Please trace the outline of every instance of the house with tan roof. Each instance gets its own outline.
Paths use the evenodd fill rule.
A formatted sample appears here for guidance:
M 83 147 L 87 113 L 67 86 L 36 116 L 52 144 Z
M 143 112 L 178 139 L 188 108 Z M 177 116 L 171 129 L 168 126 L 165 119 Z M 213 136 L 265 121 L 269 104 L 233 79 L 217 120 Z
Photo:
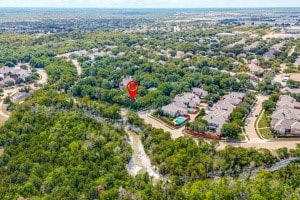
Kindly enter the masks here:
M 27 70 L 14 67 L 9 67 L 5 66 L 0 68 L 0 76 L 1 78 L 0 85 L 3 87 L 7 85 L 7 83 L 11 83 L 15 84 L 17 81 L 18 80 L 26 81 L 26 79 L 32 75 L 32 72 L 31 72 Z
M 249 71 L 252 73 L 263 73 L 264 71 L 264 69 L 257 65 L 253 63 L 249 64 L 248 63 L 248 67 L 247 65 Z
M 200 98 L 196 95 L 192 93 L 184 93 L 180 95 L 176 95 L 172 103 L 162 107 L 161 109 L 164 114 L 167 115 L 174 117 L 181 116 L 179 115 L 184 115 L 188 114 L 188 109 L 191 108 L 196 107 L 199 103 L 200 105 Z
M 276 105 L 276 109 L 271 116 L 271 126 L 276 133 L 281 134 L 291 133 L 294 134 L 300 134 L 300 122 L 299 124 L 300 118 L 300 103 L 290 96 L 286 95 L 281 95 Z
M 176 105 L 173 103 L 167 105 L 162 107 L 161 109 L 164 114 L 172 117 L 176 117 L 178 116 L 185 115 L 189 112 L 188 111 L 186 108 L 180 107 Z
M 213 131 L 217 133 L 217 134 L 221 134 L 221 129 L 224 124 L 228 121 L 231 114 L 236 106 L 244 100 L 245 94 L 236 92 L 232 92 L 227 95 L 224 96 L 223 100 L 218 101 L 215 105 L 211 108 L 212 112 L 202 118 L 208 122 L 208 129 Z
M 181 104 L 185 104 L 187 108 L 190 107 L 196 107 L 199 103 L 200 105 L 200 98 L 196 95 L 192 93 L 183 93 L 183 94 L 175 96 L 174 100 L 175 104 L 176 102 Z
M 207 96 L 208 94 L 209 93 L 201 88 L 197 88 L 195 87 L 193 88 L 192 89 L 193 94 L 197 95 L 198 97 L 203 98 Z

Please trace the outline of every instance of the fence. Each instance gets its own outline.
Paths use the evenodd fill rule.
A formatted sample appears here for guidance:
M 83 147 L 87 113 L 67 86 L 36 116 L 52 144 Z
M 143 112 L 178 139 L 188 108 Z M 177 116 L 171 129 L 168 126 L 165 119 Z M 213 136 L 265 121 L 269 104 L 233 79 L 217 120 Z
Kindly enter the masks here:
M 218 139 L 218 141 L 221 137 L 221 136 L 216 134 L 214 135 L 207 135 L 209 134 L 195 132 L 188 129 L 185 129 L 185 133 L 186 133 L 193 136 L 206 138 L 209 139 Z

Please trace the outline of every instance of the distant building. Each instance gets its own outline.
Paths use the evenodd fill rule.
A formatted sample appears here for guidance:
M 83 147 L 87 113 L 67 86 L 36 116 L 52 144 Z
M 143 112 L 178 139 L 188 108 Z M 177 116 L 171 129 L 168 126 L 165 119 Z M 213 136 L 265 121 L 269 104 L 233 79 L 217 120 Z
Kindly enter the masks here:
M 222 37 L 226 36 L 224 37 L 233 37 L 237 35 L 233 33 L 219 33 L 217 34 L 215 35 L 217 36 Z
M 294 27 L 289 27 L 285 29 L 286 33 L 289 34 L 300 34 L 300 26 L 292 26 Z
M 286 87 L 282 89 L 281 88 L 281 92 L 286 93 L 296 94 L 300 94 L 300 89 L 295 88 L 297 89 L 288 88 L 290 87 Z
M 254 74 L 257 73 L 263 73 L 264 71 L 264 69 L 257 65 L 253 63 L 249 64 L 248 63 L 248 67 L 247 65 L 249 71 Z
M 184 57 L 185 53 L 182 51 L 177 51 L 176 54 L 176 58 L 180 58 Z
M 275 57 L 275 55 L 276 51 L 274 49 L 270 49 L 269 51 L 264 54 L 263 53 L 263 58 L 266 60 L 274 59 Z

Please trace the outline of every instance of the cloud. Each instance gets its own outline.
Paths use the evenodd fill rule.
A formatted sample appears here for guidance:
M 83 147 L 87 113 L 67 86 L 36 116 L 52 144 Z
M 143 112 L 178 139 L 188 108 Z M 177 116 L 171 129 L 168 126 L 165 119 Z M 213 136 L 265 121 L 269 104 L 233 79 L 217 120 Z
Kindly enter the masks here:
M 300 7 L 300 0 L 288 0 L 290 1 L 282 0 L 219 0 L 0 0 L 0 7 L 85 7 L 114 8 L 202 8 L 225 7 Z

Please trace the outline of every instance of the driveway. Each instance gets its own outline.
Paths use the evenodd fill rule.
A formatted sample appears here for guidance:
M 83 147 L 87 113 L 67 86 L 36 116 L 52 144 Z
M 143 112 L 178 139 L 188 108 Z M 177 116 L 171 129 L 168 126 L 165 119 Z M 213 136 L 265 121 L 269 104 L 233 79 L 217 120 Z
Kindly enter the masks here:
M 269 96 L 258 95 L 257 97 L 257 101 L 253 109 L 254 109 L 252 113 L 248 116 L 251 116 L 247 118 L 248 124 L 249 125 L 245 126 L 245 132 L 249 140 L 248 143 L 255 143 L 260 142 L 265 140 L 260 139 L 260 138 L 257 134 L 255 130 L 255 122 L 257 118 L 256 116 L 258 116 L 262 109 L 262 103 L 269 98 L 267 97 Z
M 177 129 L 172 129 L 166 126 L 162 123 L 150 117 L 148 113 L 142 113 L 138 116 L 143 119 L 144 119 L 145 123 L 148 124 L 152 125 L 152 127 L 160 129 L 162 129 L 166 132 L 169 132 L 171 134 L 171 138 L 174 139 L 178 138 L 185 135 L 183 133 L 184 127 Z

